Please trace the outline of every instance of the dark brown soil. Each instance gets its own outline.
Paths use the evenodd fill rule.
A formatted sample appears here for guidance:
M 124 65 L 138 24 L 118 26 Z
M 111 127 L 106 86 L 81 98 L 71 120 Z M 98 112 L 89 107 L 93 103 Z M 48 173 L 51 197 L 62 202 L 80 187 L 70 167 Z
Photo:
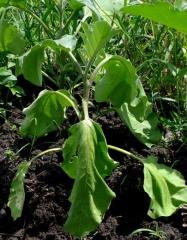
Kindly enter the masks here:
M 25 239 L 31 240 L 42 239 L 77 239 L 64 230 L 63 225 L 67 218 L 70 205 L 68 198 L 71 192 L 73 182 L 61 169 L 59 165 L 63 160 L 61 154 L 53 153 L 45 155 L 33 163 L 25 179 L 25 185 L 26 199 L 22 216 L 15 221 L 12 220 L 9 208 L 7 206 L 10 185 L 13 178 L 20 163 L 27 161 L 42 151 L 54 147 L 61 147 L 68 134 L 68 127 L 75 122 L 75 117 L 69 112 L 70 122 L 65 123 L 58 132 L 48 134 L 48 135 L 37 140 L 31 149 L 31 140 L 22 137 L 19 133 L 19 127 L 23 117 L 21 111 L 21 107 L 15 107 L 11 107 L 6 120 L 0 117 L 0 239 L 18 240 Z M 112 190 L 116 193 L 116 197 L 112 202 L 110 208 L 106 214 L 105 218 L 97 230 L 91 233 L 86 239 L 104 239 L 108 240 L 123 239 L 159 239 L 156 236 L 150 235 L 146 232 L 141 232 L 134 235 L 130 235 L 132 231 L 141 228 L 146 228 L 155 230 L 157 226 L 163 233 L 164 239 L 170 240 L 174 239 L 179 240 L 187 239 L 187 228 L 183 227 L 185 220 L 184 210 L 180 210 L 170 217 L 153 220 L 147 216 L 147 212 L 149 204 L 149 198 L 142 188 L 143 178 L 142 166 L 139 162 L 114 151 L 110 151 L 110 155 L 115 161 L 119 161 L 120 165 L 106 181 Z M 181 172 L 187 181 L 187 150 L 183 148 L 180 152 L 176 153 L 175 149 L 160 147 L 154 147 L 148 149 L 137 141 L 120 121 L 115 112 L 111 112 L 96 119 L 101 125 L 106 136 L 107 143 L 129 150 L 135 154 L 144 157 L 151 155 L 157 156 L 160 162 L 163 162 L 169 166 L 176 160 L 175 168 Z M 7 150 L 11 150 L 15 155 L 7 155 Z M 91 107 L 89 111 L 94 112 L 94 107 Z M 105 110 L 103 106 L 100 106 L 103 112 Z M 93 119 L 97 115 L 93 113 L 92 115 Z M 29 103 L 22 104 L 25 106 Z

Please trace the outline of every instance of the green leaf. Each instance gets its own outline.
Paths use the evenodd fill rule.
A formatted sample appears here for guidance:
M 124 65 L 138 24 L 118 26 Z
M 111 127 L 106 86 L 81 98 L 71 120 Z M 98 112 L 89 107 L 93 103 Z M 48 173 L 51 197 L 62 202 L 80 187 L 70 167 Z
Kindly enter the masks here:
M 66 230 L 76 237 L 83 237 L 96 228 L 101 222 L 107 209 L 108 209 L 111 201 L 115 196 L 115 195 L 107 185 L 103 179 L 106 176 L 110 175 L 113 169 L 117 164 L 108 156 L 106 141 L 102 131 L 99 125 L 91 120 L 84 120 L 73 126 L 70 129 L 71 135 L 65 143 L 63 149 L 64 162 L 61 166 L 70 177 L 75 178 L 75 182 L 69 199 L 72 204 L 69 213 L 69 217 L 65 224 Z
M 71 0 L 70 3 L 70 7 L 74 10 L 76 10 L 84 6 L 86 6 L 95 13 L 99 21 L 100 19 L 101 21 L 101 16 L 94 2 L 95 1 L 89 0 Z
M 44 47 L 38 46 L 39 45 L 35 46 L 30 50 L 22 56 L 17 59 L 16 66 L 16 74 L 17 76 L 21 74 L 21 73 L 24 75 L 25 79 L 29 80 L 32 83 L 38 86 L 42 86 L 42 71 L 41 73 L 42 64 L 44 61 Z
M 114 13 L 115 12 L 120 10 L 124 5 L 124 1 L 120 0 L 109 0 L 111 1 L 105 0 L 101 0 L 103 1 L 97 0 L 93 0 L 95 1 L 89 0 L 71 0 L 70 5 L 71 8 L 75 10 L 76 10 L 84 6 L 86 6 L 94 12 L 99 20 L 101 20 L 103 17 L 106 21 L 106 18 L 109 20 L 112 20 L 109 18 L 107 18 L 108 16 L 112 16 Z
M 35 85 L 40 86 L 42 85 L 42 71 L 41 73 L 42 64 L 44 61 L 44 48 L 49 47 L 58 54 L 59 54 L 61 49 L 66 52 L 73 51 L 76 45 L 76 39 L 74 36 L 68 35 L 64 35 L 61 39 L 55 40 L 46 40 L 44 41 L 39 45 L 34 46 L 33 48 L 23 55 L 17 59 L 16 66 L 16 74 L 17 76 L 21 74 L 23 74 L 25 78 Z
M 7 206 L 11 209 L 11 215 L 14 220 L 21 216 L 24 203 L 25 199 L 25 195 L 24 186 L 23 182 L 27 171 L 31 163 L 31 160 L 30 162 L 26 162 L 22 163 L 18 170 L 16 175 L 11 184 L 10 191 L 10 193 Z
M 144 164 L 144 189 L 147 193 L 151 199 L 150 207 L 149 208 L 148 215 L 154 219 L 163 216 L 167 217 L 173 214 L 181 204 L 187 203 L 187 187 L 184 180 L 182 175 L 177 171 L 173 169 L 162 164 L 158 164 L 156 157 L 151 156 L 141 162 Z
M 0 7 L 6 7 L 7 6 L 8 0 L 0 0 Z
M 5 85 L 3 86 L 11 87 L 15 85 L 17 81 L 17 78 L 12 74 L 11 70 L 6 69 L 8 68 L 3 67 L 1 68 L 0 69 L 0 85 Z
M 136 117 L 130 112 L 129 107 L 127 103 L 125 103 L 120 107 L 122 108 L 117 108 L 116 111 L 119 115 L 121 119 L 128 127 L 131 132 L 139 141 L 143 143 L 148 147 L 150 147 L 159 141 L 161 137 L 161 134 L 158 129 L 157 127 L 158 121 L 158 117 L 157 115 L 153 113 L 149 114 L 149 115 L 146 119 L 142 121 L 138 121 Z M 141 108 L 139 111 L 140 115 L 141 113 Z
M 39 95 L 35 101 L 28 107 L 23 110 L 23 112 L 26 116 L 26 117 L 23 122 L 21 128 L 21 134 L 25 136 L 26 135 L 31 135 L 37 137 L 44 135 L 49 132 L 54 131 L 58 129 L 58 125 L 62 123 L 64 121 L 65 117 L 65 107 L 71 106 L 76 110 L 74 111 L 78 112 L 78 109 L 76 105 L 76 101 L 66 90 L 52 91 L 47 90 L 43 90 Z
M 82 37 L 84 43 L 83 50 L 84 54 L 86 54 L 89 60 L 97 55 L 97 54 L 110 39 L 120 31 L 116 29 L 114 29 L 105 21 L 98 21 L 90 25 L 83 22 L 81 23 L 84 31 L 84 33 L 81 33 L 81 37 Z
M 0 51 L 8 51 L 14 54 L 19 54 L 24 48 L 25 43 L 24 42 L 23 36 L 18 32 L 17 28 L 10 24 L 5 20 L 1 20 L 3 21 L 0 21 Z
M 161 2 L 159 1 L 154 4 L 147 4 L 147 3 L 139 5 L 131 6 L 127 6 L 121 9 L 121 11 L 135 15 L 140 15 L 144 17 L 159 23 L 166 25 L 179 31 L 183 33 L 187 34 L 187 10 L 181 11 L 173 6 L 171 3 L 167 2 Z
M 134 100 L 133 101 L 124 103 L 120 108 L 115 108 L 116 111 L 119 115 L 122 121 L 127 125 L 131 132 L 136 138 L 147 146 L 150 147 L 159 141 L 161 137 L 161 134 L 157 127 L 158 121 L 158 116 L 154 113 L 152 111 L 152 104 L 149 102 L 145 93 L 142 85 L 139 79 L 138 79 L 136 83 L 137 89 L 137 94 Z
M 137 90 L 136 84 L 135 84 L 138 77 L 136 74 L 135 69 L 131 64 L 131 63 L 122 57 L 118 56 L 113 56 L 104 64 L 105 74 L 101 79 L 97 81 L 95 88 L 95 100 L 98 102 L 110 101 L 114 106 L 114 107 L 118 108 L 125 102 L 130 102 L 135 98 L 136 94 L 136 88 Z
M 26 5 L 27 1 L 25 0 L 11 0 L 12 5 L 16 6 L 17 7 L 24 8 L 22 9 L 26 8 Z

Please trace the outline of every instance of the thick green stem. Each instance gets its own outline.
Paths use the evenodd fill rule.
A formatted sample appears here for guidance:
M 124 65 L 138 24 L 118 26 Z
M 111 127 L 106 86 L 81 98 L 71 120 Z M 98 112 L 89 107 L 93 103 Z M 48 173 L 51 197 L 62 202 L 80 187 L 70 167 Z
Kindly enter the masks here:
M 107 145 L 108 148 L 114 150 L 115 150 L 119 152 L 124 153 L 124 154 L 129 156 L 141 162 L 142 163 L 143 163 L 143 159 L 138 157 L 135 155 L 127 151 L 117 147 L 111 145 Z

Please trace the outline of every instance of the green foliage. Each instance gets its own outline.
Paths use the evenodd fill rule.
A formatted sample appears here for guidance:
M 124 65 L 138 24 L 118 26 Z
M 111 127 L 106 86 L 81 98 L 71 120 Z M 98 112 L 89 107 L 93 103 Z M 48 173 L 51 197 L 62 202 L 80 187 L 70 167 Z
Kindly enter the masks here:
M 13 25 L 9 24 L 6 20 L 2 20 L 1 22 L 0 20 L 0 51 L 8 51 L 14 54 L 18 54 L 23 50 L 24 46 L 24 41 L 23 37 Z
M 135 72 L 135 70 L 132 66 L 129 61 L 128 61 L 122 57 L 118 56 L 114 56 L 110 58 L 109 59 L 103 66 L 105 73 L 102 79 L 98 80 L 95 87 L 95 98 L 97 102 L 102 102 L 109 101 L 112 103 L 114 107 L 119 108 L 124 102 L 128 102 L 129 103 L 135 98 L 136 92 L 136 81 L 138 77 Z
M 157 127 L 158 117 L 152 110 L 152 103 L 148 98 L 144 90 L 142 78 L 143 67 L 147 65 L 153 68 L 156 61 L 162 65 L 162 69 L 154 72 L 156 81 L 158 71 L 162 76 L 163 66 L 167 66 L 167 70 L 173 77 L 177 76 L 178 83 L 187 74 L 184 66 L 180 72 L 177 65 L 169 62 L 171 52 L 174 47 L 175 54 L 174 62 L 178 59 L 177 48 L 178 34 L 175 43 L 175 47 L 169 45 L 166 53 L 160 58 L 156 51 L 151 55 L 151 59 L 144 58 L 140 61 L 139 56 L 143 55 L 145 49 L 148 56 L 153 49 L 147 45 L 140 43 L 136 54 L 133 47 L 129 50 L 127 46 L 135 46 L 139 35 L 145 43 L 148 38 L 154 38 L 155 50 L 163 40 L 162 35 L 163 27 L 157 27 L 152 21 L 146 33 L 141 21 L 144 17 L 176 29 L 186 34 L 186 11 L 181 11 L 167 2 L 158 2 L 154 5 L 146 4 L 124 7 L 124 1 L 117 0 L 109 1 L 74 0 L 70 1 L 48 1 L 42 2 L 41 8 L 37 8 L 39 2 L 26 5 L 26 1 L 10 1 L 10 5 L 24 12 L 23 20 L 30 23 L 30 18 L 34 19 L 28 31 L 28 49 L 22 54 L 24 46 L 19 30 L 6 20 L 9 16 L 5 8 L 0 25 L 0 30 L 6 34 L 0 36 L 0 50 L 22 55 L 18 58 L 16 66 L 16 76 L 23 74 L 26 79 L 37 86 L 43 86 L 42 69 L 51 64 L 50 75 L 45 73 L 46 77 L 55 83 L 59 80 L 60 84 L 55 84 L 60 90 L 42 90 L 37 99 L 28 107 L 23 110 L 26 117 L 21 126 L 21 135 L 39 137 L 49 132 L 58 129 L 58 125 L 63 123 L 67 106 L 73 108 L 78 117 L 78 122 L 70 128 L 71 136 L 67 139 L 62 147 L 63 162 L 60 166 L 68 175 L 75 180 L 70 197 L 71 206 L 68 218 L 65 224 L 65 229 L 73 235 L 79 237 L 84 237 L 96 228 L 101 222 L 115 194 L 107 185 L 104 180 L 105 176 L 110 176 L 113 170 L 118 165 L 108 156 L 108 147 L 105 137 L 100 126 L 89 117 L 89 98 L 91 89 L 95 89 L 95 101 L 100 102 L 109 101 L 130 130 L 141 142 L 150 147 L 160 139 L 161 135 Z M 141 159 L 126 151 L 113 146 L 112 149 L 120 151 L 140 161 L 144 166 L 144 189 L 148 194 L 151 200 L 148 215 L 153 218 L 172 215 L 180 205 L 186 202 L 187 196 L 185 183 L 180 173 L 173 169 L 157 163 L 157 159 L 151 156 L 146 159 Z M 45 153 L 52 152 L 50 148 L 27 163 L 23 163 L 19 168 L 17 174 L 12 183 L 8 205 L 11 209 L 11 216 L 15 219 L 21 215 L 25 197 L 23 185 L 24 176 L 33 160 Z M 80 78 L 83 84 L 82 106 L 79 106 L 74 98 L 70 93 L 72 89 L 65 90 L 67 78 L 71 81 L 71 87 Z M 2 69 L 3 84 L 14 76 L 6 69 Z M 142 16 L 136 18 L 122 13 L 124 12 Z M 135 33 L 131 40 L 126 29 Z M 155 38 L 149 35 L 152 30 L 153 35 L 157 31 L 159 36 Z M 53 80 L 54 74 L 53 67 L 57 69 L 57 78 Z M 122 55 L 126 54 L 130 60 L 132 55 L 133 64 Z M 5 1 L 0 1 L 0 6 L 6 7 Z M 181 97 L 177 91 L 179 101 Z M 42 9 L 46 8 L 43 14 Z M 141 74 L 139 78 L 137 72 Z M 139 28 L 141 24 L 141 33 Z
M 18 58 L 16 66 L 16 74 L 17 76 L 21 74 L 23 74 L 25 78 L 31 82 L 32 83 L 38 86 L 42 86 L 42 72 L 41 72 L 43 61 L 44 63 L 44 50 L 46 47 L 50 47 L 53 51 L 59 54 L 60 54 L 60 50 L 62 50 L 66 52 L 73 51 L 75 47 L 76 43 L 76 39 L 74 36 L 66 35 L 61 38 L 57 40 L 53 40 L 49 39 L 50 40 L 45 40 L 39 45 L 34 46 L 33 48 L 26 53 L 22 55 L 22 56 Z
M 149 208 L 148 215 L 154 219 L 163 216 L 169 216 L 173 214 L 179 206 L 187 202 L 187 187 L 183 178 L 181 174 L 177 171 L 173 169 L 162 164 L 157 164 L 157 158 L 151 156 L 141 162 L 144 164 L 144 189 L 147 193 L 151 199 L 150 207 Z
M 25 177 L 25 175 L 31 163 L 32 162 L 26 162 L 22 163 L 17 172 L 16 176 L 12 182 L 10 190 L 9 200 L 7 206 L 9 206 L 11 210 L 11 216 L 12 216 L 14 220 L 21 216 L 24 203 L 25 195 L 24 186 L 23 181 Z
M 158 1 L 154 4 L 143 4 L 132 6 L 126 6 L 120 10 L 124 11 L 123 12 L 132 14 L 136 15 L 140 15 L 144 17 L 162 24 L 166 25 L 179 31 L 183 33 L 187 34 L 187 10 L 181 11 L 180 10 L 175 8 L 171 3 Z M 175 21 L 172 20 L 175 19 Z
M 53 91 L 47 90 L 43 90 L 39 95 L 37 99 L 28 107 L 24 109 L 23 113 L 27 116 L 26 117 L 22 124 L 21 129 L 21 134 L 24 135 L 29 135 L 37 137 L 45 135 L 48 132 L 50 132 L 58 129 L 58 125 L 62 123 L 64 121 L 65 117 L 65 107 L 72 106 L 78 114 L 78 110 L 76 104 L 76 100 L 65 90 Z
M 65 143 L 63 149 L 64 162 L 61 166 L 69 176 L 75 178 L 75 182 L 69 199 L 72 205 L 71 206 L 68 219 L 64 227 L 72 234 L 79 237 L 83 237 L 96 228 L 101 222 L 104 216 L 104 214 L 109 207 L 111 199 L 115 197 L 115 195 L 106 184 L 103 179 L 105 176 L 109 176 L 114 168 L 118 165 L 108 156 L 106 141 L 103 133 L 99 125 L 89 119 L 88 120 L 84 120 L 73 126 L 70 129 L 72 136 L 68 138 Z

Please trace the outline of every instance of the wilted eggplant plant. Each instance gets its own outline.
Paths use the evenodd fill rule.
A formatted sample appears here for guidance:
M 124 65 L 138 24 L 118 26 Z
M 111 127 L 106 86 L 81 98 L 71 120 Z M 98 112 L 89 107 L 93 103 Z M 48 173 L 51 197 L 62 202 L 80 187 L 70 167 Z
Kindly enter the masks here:
M 180 205 L 187 202 L 187 188 L 181 174 L 175 170 L 157 162 L 156 158 L 151 156 L 146 159 L 142 159 L 116 146 L 107 145 L 107 141 L 99 124 L 89 117 L 89 108 L 90 92 L 93 85 L 95 99 L 98 103 L 103 102 L 110 102 L 122 120 L 139 141 L 150 147 L 160 139 L 161 135 L 157 127 L 157 116 L 152 111 L 152 105 L 148 100 L 136 71 L 129 61 L 119 55 L 111 55 L 105 52 L 105 45 L 111 41 L 120 31 L 116 23 L 113 27 L 107 19 L 109 14 L 103 16 L 102 5 L 98 9 L 99 1 L 87 1 L 71 0 L 70 5 L 74 11 L 78 11 L 85 7 L 90 8 L 96 21 L 89 23 L 82 21 L 80 26 L 81 30 L 78 34 L 82 39 L 82 44 L 79 49 L 82 62 L 77 59 L 74 54 L 77 42 L 75 35 L 66 34 L 57 39 L 47 39 L 31 48 L 27 53 L 18 58 L 16 73 L 23 74 L 26 79 L 37 85 L 42 85 L 41 67 L 44 60 L 44 52 L 46 47 L 51 49 L 57 54 L 64 54 L 71 60 L 81 77 L 83 85 L 82 105 L 80 106 L 70 91 L 63 89 L 55 91 L 46 89 L 40 92 L 37 98 L 29 107 L 25 108 L 23 112 L 26 116 L 21 127 L 21 135 L 26 136 L 40 137 L 49 132 L 57 130 L 58 124 L 62 124 L 65 119 L 66 108 L 73 107 L 79 121 L 69 128 L 70 135 L 61 148 L 49 149 L 39 154 L 29 161 L 21 164 L 11 185 L 10 194 L 8 203 L 14 220 L 21 216 L 25 198 L 24 185 L 24 178 L 32 162 L 44 154 L 55 151 L 62 151 L 63 161 L 60 165 L 70 178 L 75 180 L 69 200 L 71 204 L 68 218 L 64 226 L 67 231 L 76 237 L 84 237 L 97 228 L 109 207 L 112 199 L 115 198 L 115 194 L 104 181 L 105 177 L 111 175 L 113 170 L 118 164 L 108 155 L 108 148 L 120 151 L 140 161 L 144 167 L 144 189 L 151 199 L 148 214 L 152 219 L 173 214 Z M 18 8 L 26 9 L 26 1 L 8 1 Z M 125 2 L 121 1 L 118 7 L 114 8 L 113 3 L 109 4 L 110 12 L 119 10 Z

